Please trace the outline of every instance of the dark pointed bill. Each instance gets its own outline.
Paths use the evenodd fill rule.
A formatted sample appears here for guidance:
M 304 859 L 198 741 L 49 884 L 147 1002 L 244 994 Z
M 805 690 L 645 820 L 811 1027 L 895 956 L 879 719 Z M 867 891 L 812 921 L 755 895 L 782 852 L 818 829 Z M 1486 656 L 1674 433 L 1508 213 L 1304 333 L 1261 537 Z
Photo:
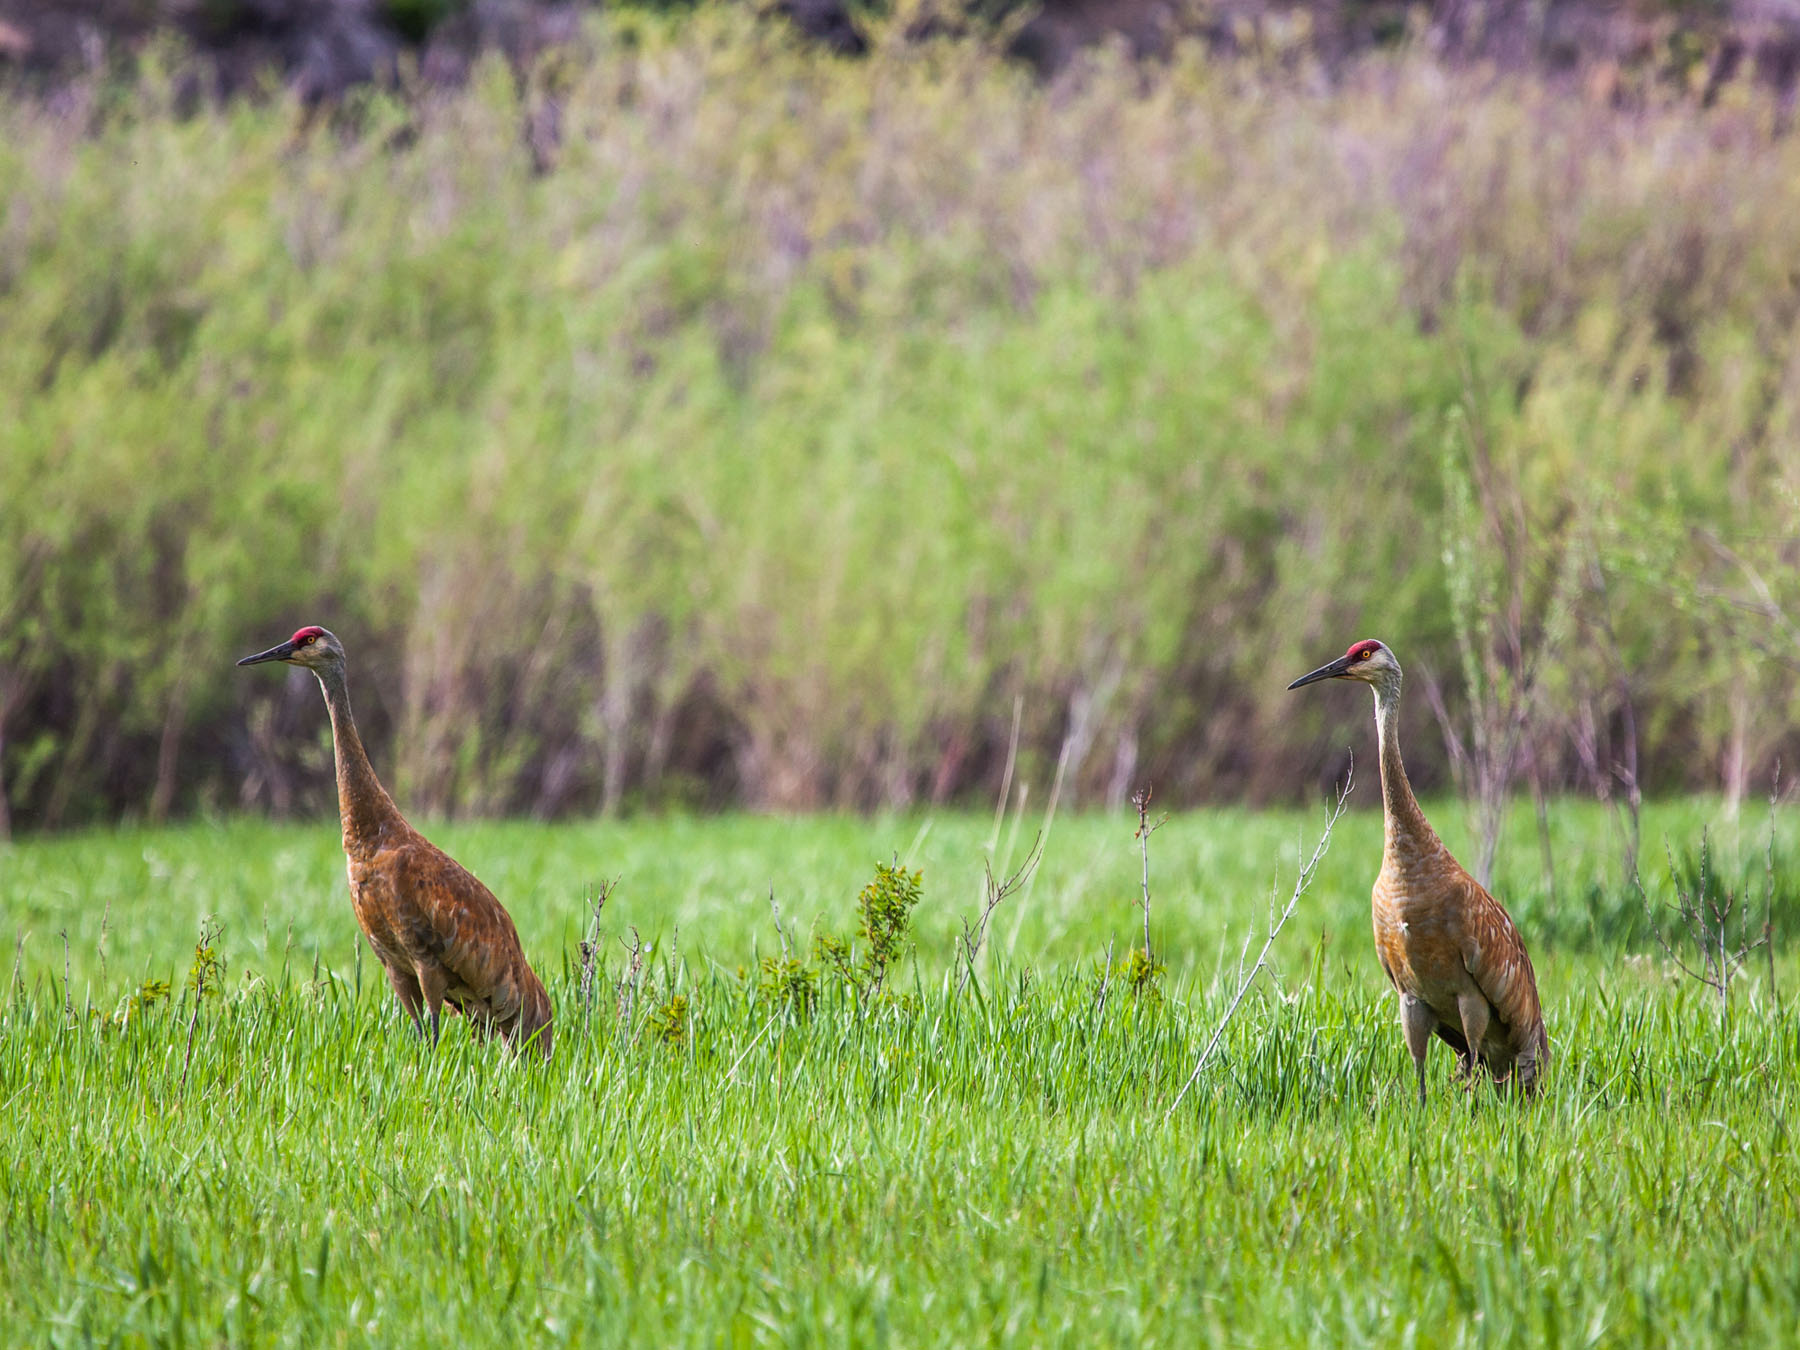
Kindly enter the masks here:
M 1292 682 L 1287 688 L 1293 690 L 1317 681 L 1340 676 L 1346 671 L 1351 663 L 1350 657 L 1346 655 L 1322 666 Z
M 235 663 L 239 666 L 246 666 L 271 661 L 285 660 L 295 649 L 295 643 L 291 639 L 262 652 L 242 658 Z

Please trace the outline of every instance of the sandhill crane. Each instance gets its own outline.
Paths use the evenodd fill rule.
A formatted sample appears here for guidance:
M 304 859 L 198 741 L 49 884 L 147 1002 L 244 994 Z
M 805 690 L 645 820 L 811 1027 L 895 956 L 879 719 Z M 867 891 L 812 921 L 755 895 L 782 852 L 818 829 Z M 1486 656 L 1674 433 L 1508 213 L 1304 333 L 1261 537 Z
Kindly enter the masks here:
M 1427 822 L 1410 788 L 1398 746 L 1398 711 L 1403 672 L 1390 650 L 1379 641 L 1365 640 L 1353 644 L 1344 655 L 1291 683 L 1290 690 L 1324 679 L 1358 680 L 1374 687 L 1384 811 L 1384 854 L 1372 895 L 1374 937 L 1381 964 L 1399 997 L 1402 1026 L 1417 1070 L 1420 1103 L 1425 1103 L 1425 1065 L 1430 1036 L 1434 1033 L 1459 1054 L 1459 1073 L 1471 1078 L 1479 1061 L 1501 1082 L 1511 1078 L 1527 1095 L 1535 1091 L 1550 1053 L 1532 965 L 1519 933 L 1503 906 L 1459 865 Z
M 447 1003 L 483 1030 L 491 1026 L 512 1046 L 535 1045 L 547 1059 L 551 1048 L 551 1008 L 545 988 L 525 958 L 513 921 L 487 887 L 408 824 L 373 772 L 354 723 L 345 678 L 345 651 L 338 638 L 323 628 L 310 625 L 271 649 L 240 659 L 239 666 L 276 661 L 311 669 L 321 684 L 331 720 L 341 820 L 351 896 L 358 922 L 406 1011 L 422 1029 L 426 1012 L 434 1045 L 438 1037 L 441 1007 Z

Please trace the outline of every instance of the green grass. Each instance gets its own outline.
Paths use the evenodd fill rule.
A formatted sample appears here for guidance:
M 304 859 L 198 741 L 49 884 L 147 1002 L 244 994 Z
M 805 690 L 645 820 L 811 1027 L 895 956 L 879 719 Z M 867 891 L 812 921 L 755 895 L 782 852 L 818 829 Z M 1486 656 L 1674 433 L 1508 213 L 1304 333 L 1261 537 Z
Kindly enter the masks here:
M 559 1007 L 557 1053 L 548 1068 L 512 1064 L 455 1025 L 434 1053 L 409 1034 L 368 959 L 358 965 L 333 828 L 232 823 L 39 839 L 0 853 L 0 903 L 24 945 L 0 1023 L 0 1313 L 33 1342 L 488 1343 L 525 1339 L 686 1344 L 1534 1344 L 1784 1343 L 1800 1318 L 1796 1175 L 1787 1129 L 1800 1083 L 1800 1025 L 1756 965 L 1741 984 L 1728 1029 L 1696 988 L 1621 946 L 1605 908 L 1591 925 L 1552 920 L 1528 817 L 1516 820 L 1499 879 L 1535 948 L 1555 1052 L 1548 1095 L 1530 1109 L 1454 1089 L 1440 1054 L 1424 1112 L 1368 945 L 1366 905 L 1380 825 L 1368 812 L 1345 818 L 1315 888 L 1277 944 L 1278 973 L 1231 1023 L 1223 1055 L 1169 1120 L 1164 1113 L 1229 995 L 1229 965 L 1319 823 L 1312 813 L 1216 812 L 1176 817 L 1151 842 L 1162 995 L 1096 994 L 1098 959 L 1137 936 L 1135 845 L 1123 816 L 1058 820 L 1034 889 L 999 911 L 995 961 L 959 996 L 951 937 L 973 913 L 990 819 L 979 817 L 649 819 L 583 826 L 455 825 L 432 830 L 506 899 Z M 778 947 L 766 897 L 773 884 L 789 934 L 853 932 L 856 889 L 893 854 L 925 871 L 916 951 L 871 1008 L 829 985 L 809 1018 L 757 992 L 756 961 Z M 1719 822 L 1710 802 L 1677 802 L 1646 812 L 1646 851 L 1690 845 L 1709 824 L 1721 858 L 1760 877 L 1761 821 Z M 1618 863 L 1599 808 L 1567 802 L 1556 808 L 1559 894 L 1607 888 Z M 578 1006 L 573 953 L 587 884 L 623 877 L 603 916 L 607 964 L 593 1008 Z M 222 923 L 227 992 L 194 1015 L 181 987 L 203 913 Z M 620 935 L 634 925 L 654 948 L 637 995 L 619 1012 Z M 178 993 L 121 1028 L 105 1019 L 144 978 L 170 979 Z M 677 992 L 688 1001 L 683 1034 L 662 1037 L 656 1013 Z M 1459 847 L 1458 812 L 1441 802 L 1435 814 Z M 1791 990 L 1797 965 L 1784 949 L 1776 978 Z M 73 1016 L 62 1008 L 65 928 Z M 1795 840 L 1778 821 L 1777 862 Z

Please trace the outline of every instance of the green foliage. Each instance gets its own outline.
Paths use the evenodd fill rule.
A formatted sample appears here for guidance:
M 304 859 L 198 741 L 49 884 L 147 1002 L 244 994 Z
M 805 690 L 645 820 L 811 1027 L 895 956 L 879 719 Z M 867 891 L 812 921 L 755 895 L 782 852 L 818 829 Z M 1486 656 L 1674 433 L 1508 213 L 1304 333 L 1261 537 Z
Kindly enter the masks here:
M 922 896 L 922 872 L 906 870 L 896 862 L 891 865 L 877 863 L 875 874 L 858 895 L 857 908 L 863 947 L 860 985 L 865 994 L 879 992 L 891 966 L 905 953 L 912 925 L 912 912 Z
M 649 1027 L 655 1039 L 668 1046 L 679 1048 L 686 1047 L 692 1032 L 688 997 L 681 993 L 672 993 L 649 1013 Z
M 252 805 L 329 811 L 315 691 L 231 660 L 315 619 L 347 639 L 366 739 L 405 807 L 444 814 L 559 813 L 642 804 L 899 807 L 944 796 L 992 800 L 1020 699 L 1019 768 L 1042 781 L 1081 711 L 1064 802 L 1108 800 L 1127 745 L 1170 801 L 1293 795 L 1357 709 L 1287 697 L 1281 684 L 1362 632 L 1391 638 L 1411 673 L 1442 672 L 1453 719 L 1465 671 L 1442 555 L 1446 530 L 1472 517 L 1446 495 L 1443 446 L 1453 412 L 1480 439 L 1467 500 L 1526 504 L 1517 531 L 1466 537 L 1457 567 L 1479 597 L 1515 553 L 1540 596 L 1573 555 L 1583 560 L 1571 631 L 1526 734 L 1552 784 L 1601 790 L 1629 698 L 1639 721 L 1644 787 L 1713 785 L 1719 763 L 1743 763 L 1753 785 L 1785 743 L 1800 690 L 1780 614 L 1796 611 L 1794 456 L 1800 139 L 1767 134 L 1777 110 L 1734 92 L 1703 117 L 1678 102 L 1614 110 L 1530 81 L 1463 78 L 1413 53 L 1318 88 L 1184 54 L 1153 68 L 1096 60 L 1048 95 L 979 43 L 880 44 L 859 63 L 823 56 L 732 10 L 675 22 L 600 16 L 584 49 L 532 71 L 481 64 L 466 88 L 413 102 L 372 92 L 334 119 L 303 121 L 280 100 L 190 110 L 150 64 L 83 119 L 6 96 L 0 107 L 0 784 L 20 826 Z M 545 172 L 521 132 L 553 108 L 562 136 Z M 1437 737 L 1408 742 L 1416 781 L 1446 781 Z
M 1140 947 L 1133 947 L 1113 967 L 1106 977 L 1110 980 L 1117 980 L 1126 992 L 1136 998 L 1154 1003 L 1162 998 L 1161 980 L 1165 972 L 1165 966 Z
M 94 1011 L 94 1016 L 106 1030 L 121 1031 L 126 1029 L 156 1007 L 167 1002 L 172 991 L 168 980 L 151 979 L 143 981 L 136 990 L 124 997 L 111 1015 L 103 1018 L 98 1009 Z
M 761 958 L 757 988 L 761 998 L 803 1018 L 813 1013 L 821 987 L 828 982 L 853 993 L 858 1003 L 864 1003 L 882 992 L 890 969 L 908 950 L 912 929 L 912 912 L 922 896 L 922 871 L 904 869 L 898 863 L 877 865 L 874 877 L 862 889 L 856 900 L 859 942 L 855 944 L 828 931 L 814 932 L 809 961 L 787 954 Z
M 853 961 L 851 945 L 845 940 L 829 933 L 816 933 L 813 939 L 812 949 L 814 962 L 821 973 L 830 973 L 843 987 L 856 989 L 859 984 L 857 971 Z
M 815 969 L 797 958 L 782 956 L 778 957 L 763 957 L 760 962 L 759 993 L 763 999 L 785 1008 L 795 1016 L 804 1017 L 813 1013 L 818 998 L 817 975 Z
M 225 972 L 225 962 L 208 939 L 216 939 L 216 934 L 208 932 L 195 944 L 193 959 L 186 980 L 186 988 L 199 999 L 215 998 L 221 995 Z

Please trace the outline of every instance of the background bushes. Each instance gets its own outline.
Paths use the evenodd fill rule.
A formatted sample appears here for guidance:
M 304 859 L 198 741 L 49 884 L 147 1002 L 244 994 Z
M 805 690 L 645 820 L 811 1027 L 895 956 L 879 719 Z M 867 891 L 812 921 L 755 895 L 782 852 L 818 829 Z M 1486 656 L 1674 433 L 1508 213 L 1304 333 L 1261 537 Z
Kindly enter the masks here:
M 555 814 L 649 803 L 880 806 L 996 793 L 1018 709 L 1022 782 L 1117 805 L 1143 779 L 1166 801 L 1290 796 L 1329 776 L 1368 712 L 1361 698 L 1288 699 L 1284 683 L 1369 632 L 1393 641 L 1409 671 L 1415 779 L 1601 791 L 1760 787 L 1791 736 L 1800 277 L 1800 153 L 1754 85 L 1620 107 L 1538 79 L 1449 72 L 1421 54 L 1354 64 L 1333 84 L 1185 50 L 1154 67 L 1102 53 L 1038 84 L 974 40 L 876 41 L 861 61 L 832 57 L 740 15 L 706 12 L 670 25 L 616 17 L 521 74 L 494 59 L 461 90 L 359 95 L 328 115 L 279 99 L 182 109 L 158 71 L 0 106 L 0 777 L 13 824 L 52 826 L 123 811 L 325 807 L 323 718 L 312 688 L 230 665 L 306 621 L 329 624 L 350 646 L 359 717 L 402 802 L 427 812 Z

